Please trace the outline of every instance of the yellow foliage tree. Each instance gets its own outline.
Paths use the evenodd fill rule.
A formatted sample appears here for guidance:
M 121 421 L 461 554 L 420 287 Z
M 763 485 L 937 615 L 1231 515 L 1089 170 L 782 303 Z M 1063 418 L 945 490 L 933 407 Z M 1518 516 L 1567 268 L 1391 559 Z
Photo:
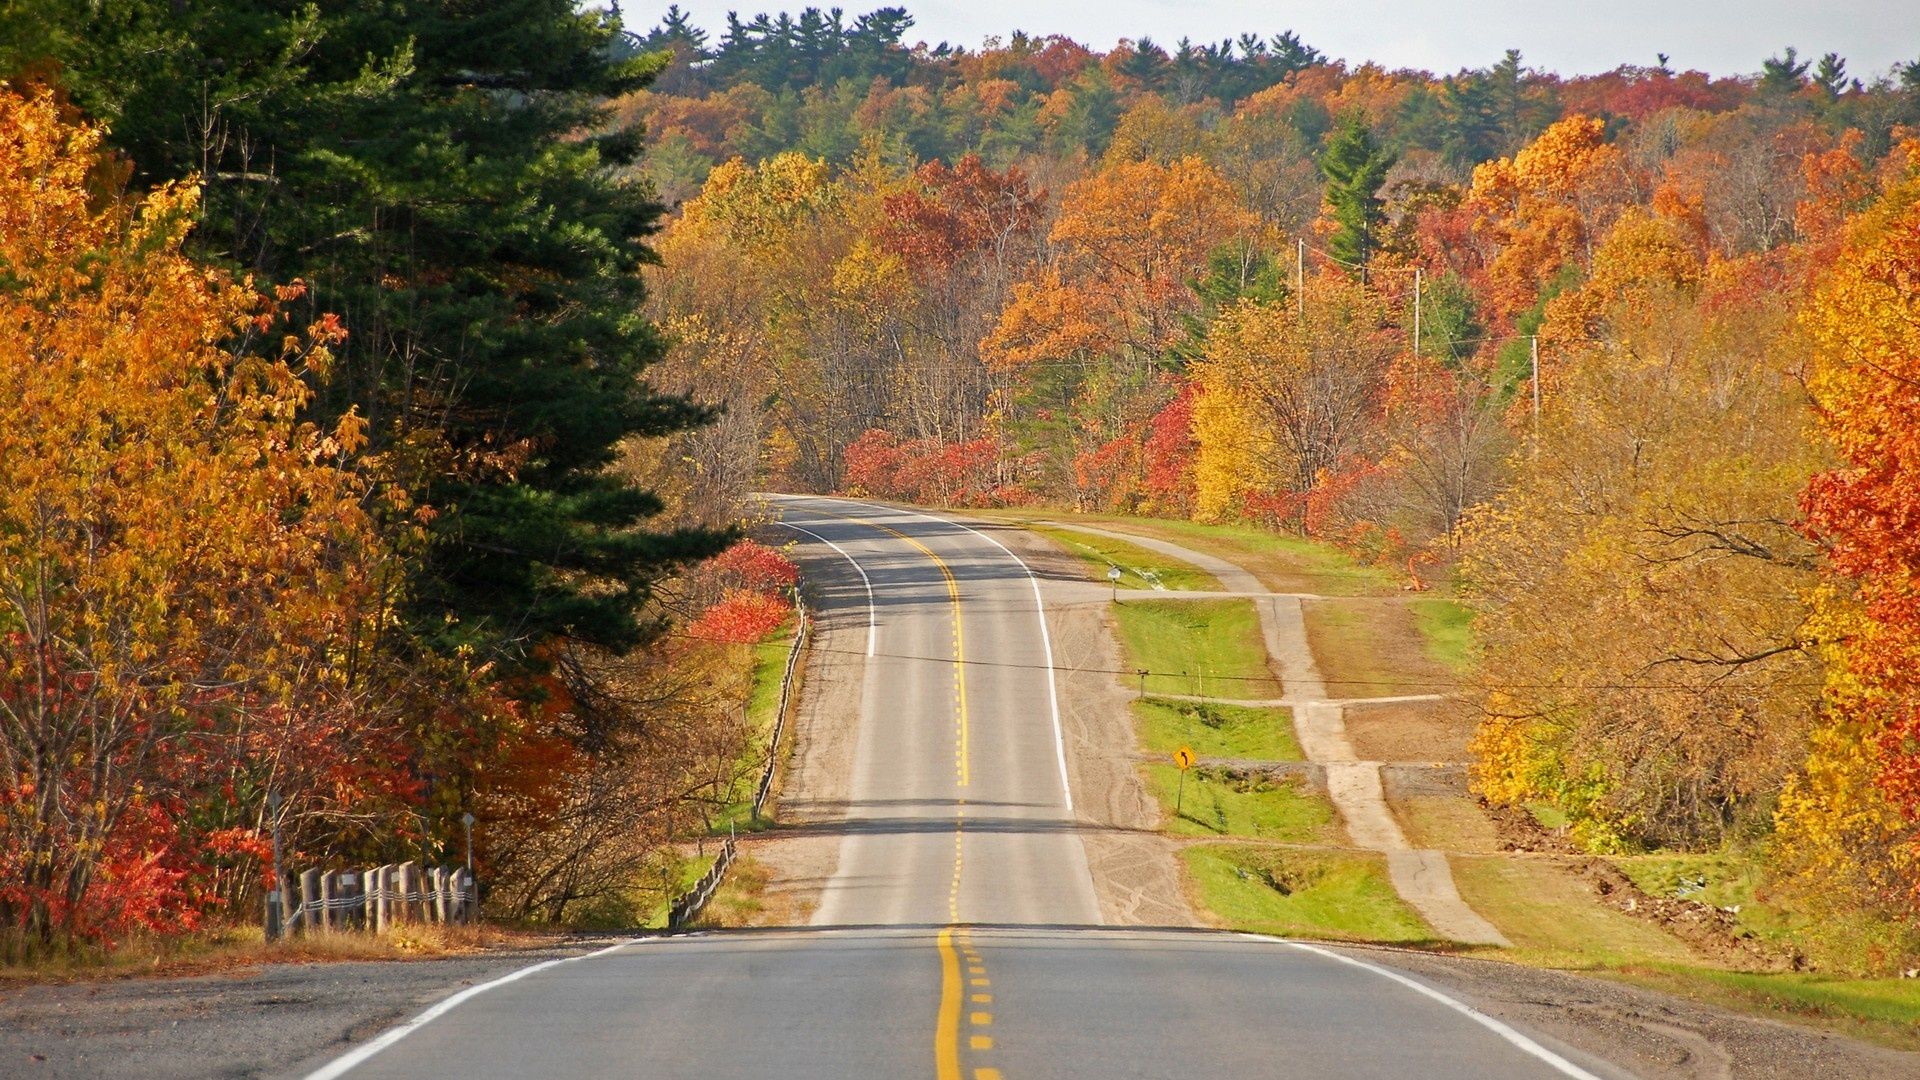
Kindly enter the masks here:
M 383 611 L 367 487 L 348 463 L 362 441 L 362 421 L 351 413 L 328 431 L 296 419 L 310 396 L 302 374 L 325 365 L 344 332 L 328 317 L 305 331 L 283 325 L 271 300 L 181 254 L 198 192 L 179 184 L 136 199 L 118 193 L 96 129 L 68 122 L 52 99 L 0 88 L 0 323 L 0 578 L 0 920 L 35 935 L 100 932 L 107 919 L 89 899 L 102 885 L 117 889 L 113 918 L 149 925 L 181 904 L 179 881 L 204 838 L 183 835 L 174 824 L 190 812 L 223 815 L 237 794 L 270 782 L 337 812 L 374 812 L 355 754 L 383 754 L 382 731 L 366 720 L 352 672 Z M 224 796 L 208 806 L 188 802 L 211 787 Z
M 1196 513 L 1207 520 L 1230 516 L 1243 508 L 1249 495 L 1297 499 L 1306 497 L 1325 476 L 1359 453 L 1391 364 L 1401 345 L 1378 301 L 1362 286 L 1337 275 L 1311 282 L 1301 318 L 1293 305 L 1244 302 L 1223 313 L 1210 329 L 1204 357 L 1192 365 L 1191 377 L 1199 392 L 1194 407 Z
M 1708 309 L 1683 290 L 1630 293 L 1608 309 L 1604 332 L 1585 347 L 1557 356 L 1537 441 L 1515 457 L 1513 486 L 1467 517 L 1461 575 L 1477 611 L 1486 716 L 1476 742 L 1475 784 L 1488 798 L 1508 802 L 1544 798 L 1573 816 L 1579 838 L 1599 848 L 1629 842 L 1692 847 L 1765 832 L 1776 796 L 1798 766 L 1813 699 L 1815 633 L 1804 596 L 1815 582 L 1815 549 L 1796 529 L 1798 491 L 1825 459 L 1803 436 L 1808 403 L 1792 375 L 1798 361 L 1789 316 L 1775 299 L 1749 300 Z

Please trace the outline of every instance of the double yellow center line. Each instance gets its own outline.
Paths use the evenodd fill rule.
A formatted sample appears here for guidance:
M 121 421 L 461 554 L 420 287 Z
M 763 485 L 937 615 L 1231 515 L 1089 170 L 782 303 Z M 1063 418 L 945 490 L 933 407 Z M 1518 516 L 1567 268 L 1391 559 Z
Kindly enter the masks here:
M 967 1048 L 972 1051 L 991 1051 L 994 1040 L 987 1030 L 993 1023 L 991 988 L 982 957 L 973 946 L 970 928 L 958 925 L 964 854 L 965 798 L 956 800 L 953 867 L 949 896 L 949 920 L 955 924 L 939 931 L 937 938 L 942 970 L 942 990 L 936 1021 L 934 1048 L 937 1080 L 963 1080 L 960 1037 L 963 1024 L 968 1031 Z M 924 554 L 942 574 L 951 607 L 956 780 L 958 788 L 968 788 L 970 780 L 970 737 L 965 674 L 965 641 L 959 583 L 946 561 L 918 539 L 899 530 L 865 518 L 831 514 L 890 534 Z M 1003 1080 L 1000 1069 L 981 1066 L 972 1070 L 972 1080 Z

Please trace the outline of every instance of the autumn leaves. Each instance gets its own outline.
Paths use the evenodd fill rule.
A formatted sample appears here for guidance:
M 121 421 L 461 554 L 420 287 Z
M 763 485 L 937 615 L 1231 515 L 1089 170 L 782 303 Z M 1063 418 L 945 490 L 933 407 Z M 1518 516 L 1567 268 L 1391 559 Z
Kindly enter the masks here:
M 0 340 L 0 750 L 7 782 L 0 786 L 0 923 L 40 935 L 189 927 L 207 900 L 250 890 L 225 857 L 250 854 L 262 783 L 302 788 L 312 809 L 347 815 L 368 813 L 411 785 L 393 770 L 396 714 L 355 699 L 351 670 L 384 622 L 387 548 L 372 525 L 375 512 L 405 515 L 400 491 L 375 499 L 351 459 L 365 441 L 356 413 L 325 429 L 299 418 L 311 392 L 301 376 L 324 367 L 343 334 L 331 319 L 303 329 L 249 284 L 209 270 L 181 253 L 197 192 L 174 185 L 140 198 L 118 190 L 97 130 L 70 121 L 51 97 L 0 89 L 0 317 L 10 329 Z M 186 814 L 213 857 L 168 839 Z M 234 353 L 235 339 L 265 342 L 259 353 Z

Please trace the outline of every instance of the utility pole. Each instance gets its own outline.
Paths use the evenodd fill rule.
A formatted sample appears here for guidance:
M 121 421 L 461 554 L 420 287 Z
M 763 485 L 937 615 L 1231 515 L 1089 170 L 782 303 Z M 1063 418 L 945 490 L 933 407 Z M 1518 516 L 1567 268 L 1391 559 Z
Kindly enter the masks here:
M 1412 354 L 1417 359 L 1420 353 L 1421 327 L 1421 307 L 1423 276 L 1422 267 L 1414 267 L 1415 277 Z
M 1538 338 L 1536 333 L 1530 337 L 1530 353 L 1532 408 L 1532 421 L 1534 441 L 1534 453 L 1537 454 L 1541 401 Z
M 1303 238 L 1296 238 L 1296 267 L 1295 286 L 1297 313 L 1300 318 L 1304 320 L 1304 255 L 1305 247 Z
M 283 891 L 286 880 L 283 865 L 283 849 L 281 824 L 279 810 L 282 803 L 282 797 L 277 789 L 269 788 L 266 798 L 272 833 L 273 887 L 268 891 L 264 935 L 268 941 L 276 940 L 284 934 L 283 915 Z

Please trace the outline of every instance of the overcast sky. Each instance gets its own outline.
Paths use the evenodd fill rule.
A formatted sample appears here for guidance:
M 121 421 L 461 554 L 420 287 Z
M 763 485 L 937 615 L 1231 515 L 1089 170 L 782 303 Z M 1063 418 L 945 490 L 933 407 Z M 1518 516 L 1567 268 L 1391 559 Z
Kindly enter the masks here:
M 1290 29 L 1331 57 L 1448 73 L 1466 67 L 1487 67 L 1509 48 L 1521 49 L 1528 65 L 1567 74 L 1594 73 L 1626 64 L 1652 65 L 1663 51 L 1676 69 L 1701 69 L 1717 75 L 1754 73 L 1763 59 L 1793 44 L 1804 57 L 1838 51 L 1858 78 L 1886 74 L 1895 63 L 1920 59 L 1920 0 L 1605 0 L 1575 3 L 1564 0 L 1342 0 L 1338 2 L 1191 0 L 859 0 L 841 4 L 850 16 L 892 3 L 904 3 L 917 22 L 907 39 L 979 46 L 985 37 L 1021 29 L 1033 34 L 1062 34 L 1104 50 L 1121 38 L 1150 37 L 1168 47 L 1184 36 L 1201 43 L 1251 31 L 1269 35 Z M 730 9 L 746 18 L 759 11 L 798 11 L 807 4 L 750 3 L 683 0 L 680 5 L 717 39 Z M 625 0 L 627 21 L 637 31 L 652 27 L 667 5 Z

